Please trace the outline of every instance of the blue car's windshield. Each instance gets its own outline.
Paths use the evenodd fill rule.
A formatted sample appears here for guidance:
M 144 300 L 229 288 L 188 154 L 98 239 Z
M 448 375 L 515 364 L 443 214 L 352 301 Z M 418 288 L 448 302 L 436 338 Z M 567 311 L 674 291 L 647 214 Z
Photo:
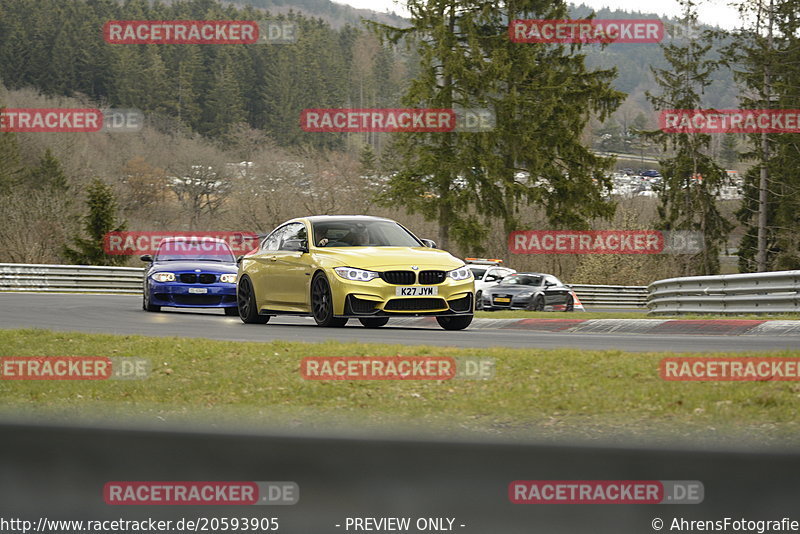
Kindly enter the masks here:
M 173 241 L 162 243 L 159 247 L 155 257 L 155 261 L 195 261 L 199 260 L 206 261 L 229 262 L 235 262 L 234 256 L 228 244 L 222 241 L 187 241 Z
M 312 224 L 315 245 L 319 247 L 345 247 L 366 246 L 389 247 L 420 247 L 424 245 L 405 229 L 395 222 L 379 220 L 344 220 L 319 221 Z

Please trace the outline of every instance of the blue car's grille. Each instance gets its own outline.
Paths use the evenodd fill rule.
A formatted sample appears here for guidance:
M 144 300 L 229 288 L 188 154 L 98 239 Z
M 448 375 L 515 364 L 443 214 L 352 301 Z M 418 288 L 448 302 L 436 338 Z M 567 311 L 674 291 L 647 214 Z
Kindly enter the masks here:
M 181 283 L 192 284 L 198 283 L 207 284 L 212 284 L 216 282 L 217 275 L 208 273 L 203 273 L 199 274 L 193 273 L 183 273 L 179 275 L 179 279 Z

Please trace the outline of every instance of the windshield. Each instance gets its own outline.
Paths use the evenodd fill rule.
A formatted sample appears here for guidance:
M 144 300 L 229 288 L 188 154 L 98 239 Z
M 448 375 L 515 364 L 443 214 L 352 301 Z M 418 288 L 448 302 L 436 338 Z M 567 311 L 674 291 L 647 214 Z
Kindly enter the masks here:
M 155 261 L 198 261 L 235 262 L 234 256 L 228 244 L 222 241 L 170 241 L 161 244 L 159 247 L 155 257 Z
M 397 223 L 391 221 L 375 220 L 341 220 L 321 221 L 312 223 L 315 246 L 328 248 L 335 247 L 345 247 L 368 246 L 379 247 L 383 246 L 392 247 L 418 247 L 425 246 L 409 232 Z
M 481 280 L 487 269 L 484 268 L 470 267 L 471 272 L 472 271 L 473 275 L 476 280 Z
M 532 276 L 512 274 L 502 279 L 501 285 L 516 285 L 537 286 L 541 285 L 542 281 L 542 276 Z

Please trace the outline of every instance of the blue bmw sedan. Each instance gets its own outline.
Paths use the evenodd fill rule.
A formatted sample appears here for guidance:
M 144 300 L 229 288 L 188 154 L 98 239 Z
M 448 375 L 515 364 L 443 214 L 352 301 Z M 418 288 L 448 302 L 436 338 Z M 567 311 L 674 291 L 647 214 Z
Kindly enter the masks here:
M 201 241 L 182 238 L 168 238 L 161 241 L 154 257 L 149 255 L 141 256 L 141 260 L 150 263 L 144 272 L 143 295 L 143 310 L 157 313 L 162 307 L 201 308 L 223 308 L 226 315 L 238 315 L 236 296 L 236 287 L 238 267 L 232 251 L 225 241 L 218 239 L 205 239 Z

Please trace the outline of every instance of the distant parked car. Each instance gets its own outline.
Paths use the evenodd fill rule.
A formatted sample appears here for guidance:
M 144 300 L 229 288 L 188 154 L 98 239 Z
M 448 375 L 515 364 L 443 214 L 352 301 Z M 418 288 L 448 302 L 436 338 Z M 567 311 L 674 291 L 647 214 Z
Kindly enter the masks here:
M 644 176 L 650 178 L 660 177 L 661 175 L 659 171 L 654 169 L 648 169 L 650 170 L 645 170 L 640 173 L 641 176 Z
M 510 274 L 501 280 L 499 284 L 485 290 L 482 295 L 482 304 L 484 311 L 499 310 L 522 309 L 534 311 L 545 311 L 546 307 L 563 306 L 564 311 L 574 311 L 574 299 L 572 289 L 553 275 L 540 273 L 524 272 Z
M 475 289 L 476 309 L 481 309 L 482 303 L 481 297 L 484 290 L 492 287 L 497 284 L 505 277 L 517 271 L 502 266 L 503 261 L 499 259 L 465 258 L 467 265 L 472 272 L 475 280 Z
M 200 241 L 177 237 L 164 239 L 160 244 L 154 256 L 148 255 L 141 256 L 142 261 L 150 262 L 144 273 L 143 296 L 143 310 L 157 313 L 163 307 L 198 308 L 223 308 L 226 315 L 238 315 L 236 288 L 238 267 L 232 251 L 225 241 L 218 239 L 207 239 Z

